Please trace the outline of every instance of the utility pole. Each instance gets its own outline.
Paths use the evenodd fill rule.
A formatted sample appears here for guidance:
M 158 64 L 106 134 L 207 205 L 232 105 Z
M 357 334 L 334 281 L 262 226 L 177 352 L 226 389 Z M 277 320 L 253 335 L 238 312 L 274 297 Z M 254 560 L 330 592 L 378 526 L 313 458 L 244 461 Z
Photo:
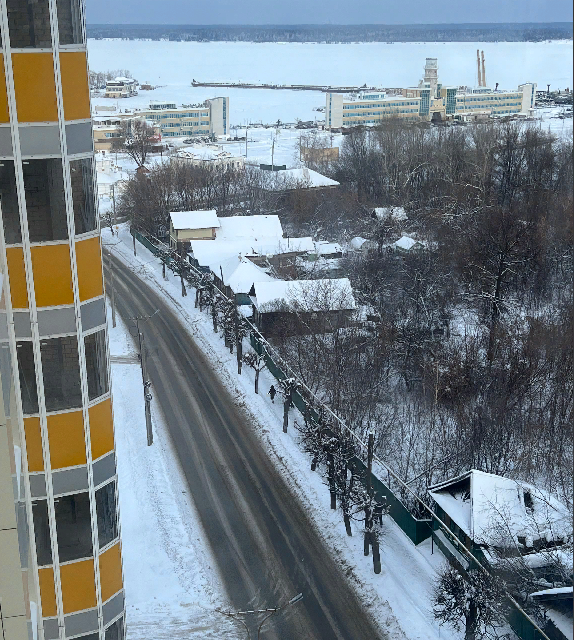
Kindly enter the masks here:
M 246 123 L 246 129 L 245 152 L 245 156 L 247 159 L 248 151 L 248 126 Z
M 274 147 L 275 139 L 273 135 L 272 142 L 272 148 L 271 152 L 272 158 L 272 171 L 274 171 Z
M 137 256 L 136 247 L 136 242 L 135 231 L 133 228 L 132 230 L 133 244 L 133 248 L 134 256 Z
M 144 339 L 144 335 L 140 330 L 139 325 L 140 321 L 146 321 L 150 319 L 158 313 L 159 309 L 150 316 L 145 316 L 129 318 L 135 322 L 140 356 L 144 394 L 147 443 L 150 447 L 153 443 L 153 436 L 151 414 L 151 401 L 153 396 L 150 391 L 151 386 L 151 382 L 148 378 L 147 365 L 147 357 Z

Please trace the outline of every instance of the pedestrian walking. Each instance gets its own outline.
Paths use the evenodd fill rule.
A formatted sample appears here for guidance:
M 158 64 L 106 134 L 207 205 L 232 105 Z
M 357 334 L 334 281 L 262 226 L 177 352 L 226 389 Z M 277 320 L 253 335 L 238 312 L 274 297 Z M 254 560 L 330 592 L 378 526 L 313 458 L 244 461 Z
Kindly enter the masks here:
M 277 392 L 273 384 L 271 386 L 268 393 L 271 399 L 272 403 L 274 403 L 274 397 L 275 397 Z

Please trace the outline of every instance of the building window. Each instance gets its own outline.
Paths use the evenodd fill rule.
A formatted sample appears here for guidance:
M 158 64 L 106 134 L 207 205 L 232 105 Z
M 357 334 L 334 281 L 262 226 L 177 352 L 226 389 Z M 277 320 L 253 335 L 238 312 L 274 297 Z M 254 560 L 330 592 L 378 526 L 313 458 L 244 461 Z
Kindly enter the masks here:
M 51 48 L 52 44 L 50 27 L 49 4 L 48 0 L 37 0 L 33 2 L 22 2 L 22 0 L 7 0 L 6 5 L 7 9 L 10 43 L 11 48 Z
M 57 0 L 57 8 L 59 35 L 59 41 L 60 45 L 77 44 L 83 44 L 82 16 L 80 4 L 80 0 Z
M 39 242 L 61 240 L 68 239 L 68 233 L 62 163 L 60 159 L 55 159 L 47 159 L 23 161 L 24 184 L 29 232 L 31 242 Z
M 40 346 L 43 374 L 46 411 L 57 411 L 81 407 L 82 404 L 78 350 L 76 336 L 70 336 L 40 341 Z
M 91 157 L 86 159 L 74 160 L 70 162 L 70 169 L 72 192 L 75 226 L 75 233 L 78 235 L 90 232 L 97 228 L 94 191 L 93 172 L 93 161 Z
M 42 501 L 33 502 L 32 507 L 36 548 L 37 561 L 39 566 L 52 565 L 52 555 L 47 500 L 40 500 Z
M 0 163 L 0 198 L 5 237 L 6 244 L 16 244 L 22 242 L 19 211 L 16 185 L 15 170 L 13 161 L 3 160 Z
M 107 358 L 105 330 L 100 330 L 84 338 L 88 386 L 88 394 L 91 401 L 107 393 L 108 389 Z
M 122 617 L 116 621 L 106 629 L 105 634 L 105 640 L 124 640 L 124 622 Z
M 118 528 L 116 510 L 116 504 L 115 491 L 116 483 L 114 481 L 97 490 L 95 494 L 98 530 L 98 537 L 99 547 L 103 548 L 118 537 Z
M 23 414 L 34 414 L 39 412 L 36 379 L 34 361 L 33 347 L 32 342 L 25 341 L 17 342 L 17 355 Z
M 66 562 L 92 556 L 92 532 L 91 528 L 89 494 L 85 492 L 54 499 L 59 558 L 60 562 Z

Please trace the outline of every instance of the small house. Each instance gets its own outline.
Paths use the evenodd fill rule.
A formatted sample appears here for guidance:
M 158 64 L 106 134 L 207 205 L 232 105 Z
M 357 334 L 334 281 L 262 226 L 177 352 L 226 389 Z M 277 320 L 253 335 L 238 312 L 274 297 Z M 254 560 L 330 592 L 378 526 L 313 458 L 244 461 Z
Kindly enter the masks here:
M 255 282 L 250 292 L 250 296 L 253 304 L 254 320 L 261 331 L 265 336 L 282 335 L 292 335 L 318 333 L 327 333 L 337 328 L 348 325 L 356 308 L 356 305 L 348 277 L 337 279 L 297 280 L 290 281 L 276 280 L 269 282 Z
M 213 240 L 216 236 L 216 230 L 221 226 L 215 210 L 202 210 L 200 211 L 170 212 L 170 246 L 174 248 L 188 245 L 191 240 Z
M 404 254 L 423 249 L 424 247 L 423 243 L 412 238 L 407 236 L 403 236 L 391 245 L 394 250 L 400 253 L 404 253 Z
M 496 550 L 517 549 L 525 558 L 544 549 L 563 546 L 571 537 L 571 518 L 567 508 L 551 495 L 531 484 L 476 470 L 471 470 L 462 475 L 430 487 L 428 492 L 436 504 L 436 512 L 439 517 L 467 548 L 476 550 L 488 558 L 489 562 L 496 563 Z M 444 532 L 437 528 L 433 535 L 440 548 L 460 563 L 464 569 L 468 567 L 452 552 L 445 540 Z

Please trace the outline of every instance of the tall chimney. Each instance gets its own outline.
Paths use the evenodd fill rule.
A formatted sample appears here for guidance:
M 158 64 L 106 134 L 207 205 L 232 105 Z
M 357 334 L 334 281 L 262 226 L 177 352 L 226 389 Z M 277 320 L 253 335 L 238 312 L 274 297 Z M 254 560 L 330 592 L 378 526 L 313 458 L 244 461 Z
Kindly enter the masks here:
M 481 76 L 480 57 L 480 52 L 477 48 L 477 59 L 478 79 L 478 85 L 479 87 L 482 86 L 481 81 Z
M 488 86 L 486 85 L 485 66 L 485 62 L 484 51 L 481 52 L 482 56 L 482 86 L 484 87 Z

